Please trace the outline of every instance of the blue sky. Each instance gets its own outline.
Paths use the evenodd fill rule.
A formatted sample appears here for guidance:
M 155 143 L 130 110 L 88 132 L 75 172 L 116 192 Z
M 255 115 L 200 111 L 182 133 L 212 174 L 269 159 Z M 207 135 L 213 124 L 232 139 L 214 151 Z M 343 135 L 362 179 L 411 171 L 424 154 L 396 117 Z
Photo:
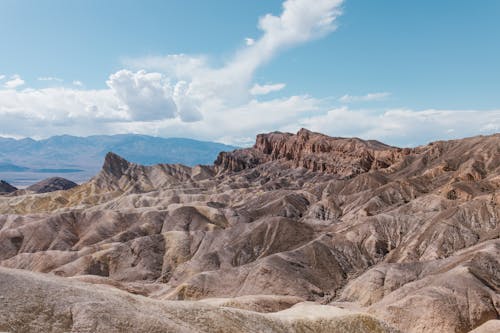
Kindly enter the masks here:
M 0 42 L 3 46 L 0 56 L 0 135 L 19 137 L 43 137 L 65 133 L 83 135 L 130 132 L 166 136 L 182 136 L 244 145 L 252 142 L 254 134 L 272 130 L 294 131 L 303 126 L 329 134 L 377 139 L 400 145 L 415 145 L 434 140 L 500 132 L 500 2 L 495 0 L 411 1 L 313 0 L 122 1 L 2 0 L 0 4 Z

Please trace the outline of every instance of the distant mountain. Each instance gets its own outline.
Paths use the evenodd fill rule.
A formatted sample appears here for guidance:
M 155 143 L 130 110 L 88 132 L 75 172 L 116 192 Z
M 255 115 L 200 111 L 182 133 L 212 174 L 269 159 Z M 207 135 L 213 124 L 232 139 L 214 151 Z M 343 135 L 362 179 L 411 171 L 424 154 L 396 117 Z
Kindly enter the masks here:
M 27 186 L 46 178 L 62 175 L 72 181 L 81 182 L 90 178 L 99 171 L 106 153 L 111 151 L 118 154 L 135 163 L 146 165 L 162 163 L 177 163 L 191 166 L 199 164 L 212 164 L 220 151 L 232 151 L 235 147 L 218 143 L 179 138 L 162 138 L 143 135 L 124 134 L 110 136 L 106 135 L 79 137 L 67 135 L 57 136 L 42 140 L 36 140 L 28 138 L 18 140 L 0 137 L 0 177 L 17 186 Z
M 22 172 L 30 170 L 28 169 L 30 168 L 23 167 L 9 163 L 6 163 L 0 162 L 0 172 Z
M 17 165 L 10 163 L 4 163 L 0 162 L 0 172 L 24 172 L 47 173 L 67 173 L 78 172 L 82 172 L 85 170 L 70 168 L 41 168 L 39 169 L 26 167 Z

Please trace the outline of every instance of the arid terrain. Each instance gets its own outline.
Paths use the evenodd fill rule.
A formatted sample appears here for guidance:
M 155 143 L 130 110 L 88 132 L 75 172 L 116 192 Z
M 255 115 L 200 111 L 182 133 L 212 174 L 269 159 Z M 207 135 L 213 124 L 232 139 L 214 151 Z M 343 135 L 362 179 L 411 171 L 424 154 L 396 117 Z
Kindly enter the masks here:
M 302 129 L 296 134 L 274 132 L 257 136 L 254 147 L 221 153 L 213 165 L 192 167 L 164 164 L 149 166 L 136 165 L 111 152 L 106 157 L 101 171 L 89 181 L 73 188 L 45 193 L 9 188 L 0 197 L 0 331 L 13 332 L 427 332 L 500 332 L 500 134 L 437 142 L 413 148 L 399 148 L 355 138 L 334 138 Z

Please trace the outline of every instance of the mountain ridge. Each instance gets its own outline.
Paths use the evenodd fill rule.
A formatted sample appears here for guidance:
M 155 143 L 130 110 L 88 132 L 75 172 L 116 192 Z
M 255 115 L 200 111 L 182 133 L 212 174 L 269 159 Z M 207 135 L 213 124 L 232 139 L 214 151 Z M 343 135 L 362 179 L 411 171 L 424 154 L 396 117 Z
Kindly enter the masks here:
M 193 166 L 197 164 L 211 164 L 220 151 L 234 149 L 235 147 L 212 142 L 180 138 L 162 138 L 143 135 L 125 134 L 108 136 L 104 135 L 84 137 L 79 137 L 67 135 L 57 136 L 41 140 L 0 138 L 0 177 L 18 186 L 28 186 L 49 177 L 62 176 L 78 183 L 85 182 L 100 170 L 100 162 L 109 151 L 113 151 L 136 163 L 147 165 L 162 163 L 180 163 Z

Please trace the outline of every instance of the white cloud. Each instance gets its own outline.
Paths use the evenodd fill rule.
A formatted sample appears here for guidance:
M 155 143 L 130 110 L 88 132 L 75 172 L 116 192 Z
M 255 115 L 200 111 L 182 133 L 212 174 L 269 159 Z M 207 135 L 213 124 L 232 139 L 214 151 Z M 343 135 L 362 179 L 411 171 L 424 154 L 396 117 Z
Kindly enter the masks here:
M 8 89 L 14 89 L 21 86 L 25 84 L 25 81 L 17 74 L 15 74 L 11 76 L 9 80 L 4 83 L 4 87 Z
M 203 119 L 200 110 L 200 103 L 197 99 L 192 97 L 192 86 L 185 81 L 179 81 L 175 86 L 173 94 L 173 100 L 175 101 L 177 108 L 177 113 L 182 121 L 187 122 L 192 122 L 197 121 Z
M 369 93 L 365 95 L 359 96 L 345 95 L 339 98 L 339 102 L 347 104 L 348 103 L 363 102 L 380 101 L 384 100 L 391 95 L 390 93 L 386 92 L 381 92 L 379 93 Z
M 53 135 L 66 133 L 78 135 L 83 135 L 103 133 L 109 133 L 114 123 L 128 120 L 128 115 L 126 111 L 120 109 L 120 105 L 111 90 L 75 90 L 58 87 L 59 88 L 25 89 L 21 91 L 11 90 L 0 90 L 0 117 L 2 121 L 0 125 L 0 132 L 16 136 L 45 137 Z
M 283 83 L 280 83 L 276 84 L 271 84 L 263 85 L 255 84 L 250 90 L 250 94 L 253 95 L 264 95 L 277 91 L 284 89 L 286 85 Z
M 403 146 L 412 146 L 436 140 L 457 138 L 477 135 L 482 132 L 486 134 L 494 133 L 500 126 L 500 110 L 479 111 L 475 110 L 437 110 L 431 109 L 425 110 L 393 109 L 381 111 L 367 109 L 363 110 L 351 110 L 346 107 L 333 109 L 321 115 L 316 115 L 302 119 L 296 127 L 305 127 L 317 131 L 336 136 L 356 136 L 366 139 L 376 139 L 391 144 Z
M 152 80 L 160 86 L 151 88 L 148 81 L 145 95 L 135 93 L 119 97 L 117 91 L 127 91 L 140 74 L 132 72 L 125 74 L 126 78 L 117 89 L 87 90 L 56 88 L 13 90 L 0 90 L 0 133 L 12 136 L 30 136 L 45 137 L 56 134 L 69 133 L 77 135 L 112 134 L 128 132 L 162 136 L 166 137 L 179 136 L 244 145 L 252 144 L 256 133 L 278 130 L 294 132 L 303 127 L 335 136 L 355 136 L 367 139 L 377 139 L 387 143 L 401 146 L 416 145 L 439 139 L 449 139 L 497 132 L 500 127 L 500 110 L 481 111 L 453 110 L 425 110 L 393 109 L 385 110 L 337 108 L 328 109 L 324 101 L 307 96 L 295 96 L 265 101 L 252 100 L 234 107 L 225 107 L 216 100 L 207 101 L 202 107 L 186 112 L 184 116 L 174 117 L 167 115 L 153 107 L 151 113 L 137 115 L 128 108 L 149 94 L 164 103 L 162 79 Z M 170 95 L 175 104 L 189 110 L 192 99 L 181 99 L 188 94 L 189 87 L 186 83 L 176 85 Z M 190 122 L 191 112 L 201 117 L 200 121 Z M 160 120 L 149 121 L 149 117 Z
M 4 78 L 7 76 L 0 74 L 0 75 L 0 80 L 6 79 Z
M 341 14 L 340 9 L 343 0 L 316 0 L 312 6 L 310 0 L 288 0 L 283 3 L 283 11 L 280 16 L 268 14 L 260 18 L 258 26 L 264 34 L 250 46 L 237 53 L 233 60 L 228 63 L 222 68 L 217 70 L 212 80 L 222 77 L 226 80 L 227 84 L 223 89 L 228 87 L 245 88 L 251 80 L 256 69 L 271 60 L 276 54 L 284 49 L 321 37 L 336 29 L 335 20 Z
M 296 124 L 301 119 L 313 113 L 320 111 L 320 101 L 307 96 L 294 96 L 290 97 L 263 102 L 252 100 L 247 103 L 234 108 L 224 108 L 218 109 L 218 105 L 214 105 L 210 108 L 202 110 L 204 120 L 197 122 L 185 122 L 178 118 L 168 119 L 155 122 L 125 122 L 117 123 L 114 129 L 117 133 L 129 132 L 165 136 L 186 136 L 206 140 L 210 140 L 241 145 L 252 144 L 255 139 L 255 134 L 282 129 L 291 124 Z
M 38 77 L 37 80 L 40 81 L 50 81 L 59 82 L 63 82 L 63 79 L 55 77 Z
M 245 43 L 247 46 L 251 46 L 255 44 L 255 40 L 252 38 L 245 38 Z
M 173 98 L 173 89 L 169 80 L 159 73 L 148 73 L 144 71 L 133 72 L 128 70 L 120 70 L 110 76 L 106 83 L 111 89 L 121 103 L 123 108 L 126 109 L 131 120 L 144 121 L 153 121 L 168 118 L 174 118 L 177 114 L 177 108 Z
M 324 36 L 336 28 L 335 20 L 341 14 L 340 7 L 343 2 L 342 0 L 316 0 L 313 7 L 309 0 L 288 0 L 283 3 L 283 10 L 280 16 L 268 14 L 259 19 L 258 28 L 263 32 L 260 37 L 252 40 L 248 46 L 240 50 L 227 62 L 221 66 L 211 66 L 207 58 L 202 56 L 174 55 L 169 55 L 165 57 L 147 57 L 139 59 L 126 59 L 124 64 L 138 70 L 158 71 L 165 74 L 172 82 L 186 81 L 190 88 L 190 97 L 198 104 L 203 104 L 207 99 L 216 100 L 221 104 L 231 108 L 248 102 L 250 96 L 249 91 L 253 84 L 254 73 L 261 66 L 269 61 L 279 52 L 290 47 Z
M 84 86 L 83 82 L 78 80 L 74 80 L 72 83 L 73 85 L 78 87 L 82 87 Z
M 479 132 L 489 133 L 500 132 L 500 115 L 498 115 L 497 120 L 496 118 L 493 122 L 489 123 L 486 124 L 479 129 L 481 131 Z
M 160 56 L 150 56 L 138 58 L 125 58 L 123 62 L 125 66 L 135 69 L 144 69 L 152 71 L 158 71 L 163 73 L 167 76 L 181 80 L 188 80 L 195 76 L 202 74 L 208 70 L 208 60 L 203 56 L 197 56 L 182 54 L 172 54 L 174 55 Z

